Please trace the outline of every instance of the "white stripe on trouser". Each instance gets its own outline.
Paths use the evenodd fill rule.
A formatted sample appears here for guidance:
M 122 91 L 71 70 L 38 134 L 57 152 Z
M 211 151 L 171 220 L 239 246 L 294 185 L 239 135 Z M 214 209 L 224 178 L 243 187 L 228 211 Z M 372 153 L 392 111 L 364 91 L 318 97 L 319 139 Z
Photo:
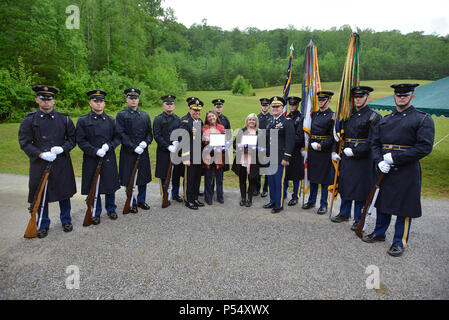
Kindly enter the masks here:
M 48 184 L 48 180 L 47 180 L 45 185 L 43 197 L 41 204 L 41 210 L 38 223 L 37 229 L 39 230 L 41 225 L 43 213 L 44 208 L 45 204 L 47 188 Z

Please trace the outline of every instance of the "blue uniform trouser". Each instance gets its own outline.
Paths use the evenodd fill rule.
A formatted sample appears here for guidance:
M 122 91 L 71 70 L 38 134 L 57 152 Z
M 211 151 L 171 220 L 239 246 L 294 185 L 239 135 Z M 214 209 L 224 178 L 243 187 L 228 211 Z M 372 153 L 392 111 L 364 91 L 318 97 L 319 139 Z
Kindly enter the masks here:
M 310 193 L 308 201 L 308 203 L 315 204 L 316 202 L 318 190 L 318 184 L 312 183 L 310 183 Z M 327 208 L 328 202 L 327 204 L 328 190 L 328 185 L 322 184 L 321 185 L 321 193 L 320 206 L 323 207 Z
M 340 215 L 349 218 L 351 217 L 352 202 L 354 201 L 354 220 L 355 222 L 359 222 L 361 220 L 363 207 L 364 207 L 364 202 L 362 201 L 349 200 L 341 199 L 340 211 Z
M 66 224 L 71 223 L 71 217 L 70 213 L 71 209 L 71 204 L 70 199 L 71 198 L 59 201 L 60 213 L 60 218 L 62 225 Z M 50 224 L 48 202 L 46 202 L 41 216 L 41 206 L 38 211 L 38 215 L 37 219 L 38 229 L 49 228 Z
M 409 234 L 412 218 L 408 217 L 397 216 L 395 225 L 395 229 L 393 241 L 393 244 L 397 244 L 403 248 L 405 248 L 407 244 L 408 240 Z M 377 210 L 376 225 L 374 232 L 374 235 L 378 237 L 386 237 L 386 232 L 390 224 L 392 215 L 384 213 Z
M 115 193 L 111 193 L 113 194 L 106 194 L 105 197 L 105 205 L 107 212 L 111 212 L 115 211 L 117 207 L 115 204 Z M 102 202 L 101 195 L 98 195 L 96 206 L 95 216 L 98 217 L 101 215 L 102 211 Z
M 284 193 L 285 193 L 284 188 L 284 184 L 286 169 L 287 168 L 281 165 L 278 166 L 276 173 L 268 176 L 269 191 L 270 197 L 270 204 L 274 204 L 274 208 L 278 209 L 283 207 Z
M 139 185 L 138 188 L 137 202 L 140 203 L 144 203 L 146 199 L 146 192 L 147 186 L 146 184 L 144 185 Z M 134 197 L 133 198 L 133 205 L 137 204 L 136 203 L 136 201 Z
M 206 202 L 211 202 L 213 198 L 215 184 L 215 180 L 216 180 L 217 186 L 217 200 L 222 200 L 224 199 L 223 192 L 223 168 L 221 168 L 217 170 L 214 164 L 212 164 L 209 170 L 205 170 L 204 193 Z M 213 180 L 212 177 L 212 171 L 214 171 L 215 178 Z
M 171 190 L 171 194 L 172 198 L 178 196 L 179 196 L 180 180 L 180 176 L 176 176 L 176 177 L 172 175 L 171 184 L 172 189 Z M 163 195 L 163 188 L 165 184 L 166 180 L 165 177 L 163 180 L 161 177 L 160 181 L 161 185 L 161 195 Z
M 293 181 L 293 188 L 292 199 L 297 200 L 299 200 L 300 190 L 299 185 L 299 181 Z M 287 195 L 287 191 L 289 183 L 289 180 L 285 180 L 284 183 L 285 196 Z
M 266 174 L 264 177 L 264 182 L 262 192 L 268 192 L 268 177 Z M 259 175 L 256 179 L 256 181 L 255 190 L 258 191 L 261 189 L 261 175 Z

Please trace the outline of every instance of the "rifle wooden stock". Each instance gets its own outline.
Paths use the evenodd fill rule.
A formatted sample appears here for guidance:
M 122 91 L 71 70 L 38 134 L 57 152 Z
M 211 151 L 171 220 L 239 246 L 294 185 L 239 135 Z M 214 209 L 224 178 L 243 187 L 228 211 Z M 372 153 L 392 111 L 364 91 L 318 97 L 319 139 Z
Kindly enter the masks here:
M 90 226 L 92 223 L 92 216 L 93 204 L 96 196 L 96 192 L 98 180 L 98 178 L 100 174 L 102 163 L 103 158 L 100 158 L 97 165 L 95 173 L 92 179 L 91 186 L 88 195 L 86 199 L 87 208 L 84 219 L 83 226 Z
M 130 212 L 131 208 L 131 204 L 134 186 L 135 180 L 139 165 L 139 163 L 141 155 L 138 155 L 132 172 L 129 182 L 126 189 L 127 201 L 126 199 L 125 205 L 123 210 L 123 214 L 127 214 Z
M 377 189 L 379 188 L 383 178 L 384 178 L 385 173 L 381 173 L 378 178 L 375 185 L 372 189 L 367 199 L 363 208 L 361 220 L 360 220 L 356 230 L 355 231 L 356 235 L 360 238 L 362 238 L 363 234 L 363 230 L 365 222 L 368 209 L 370 206 L 372 202 Z
M 166 177 L 165 183 L 163 189 L 163 195 L 162 204 L 162 208 L 165 208 L 169 206 L 168 193 L 168 189 L 169 189 L 173 165 L 171 161 L 170 161 L 167 174 Z
M 42 195 L 49 176 L 52 164 L 50 161 L 47 165 L 43 173 L 39 184 L 34 194 L 33 201 L 30 206 L 29 209 L 31 216 L 26 229 L 24 236 L 26 238 L 32 238 L 37 237 L 37 225 L 36 214 L 41 204 L 42 199 Z

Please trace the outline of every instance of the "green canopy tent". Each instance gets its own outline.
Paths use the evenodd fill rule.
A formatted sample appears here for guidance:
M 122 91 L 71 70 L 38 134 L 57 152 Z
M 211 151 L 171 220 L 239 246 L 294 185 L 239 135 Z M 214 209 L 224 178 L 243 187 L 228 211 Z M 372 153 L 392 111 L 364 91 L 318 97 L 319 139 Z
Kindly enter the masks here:
M 439 80 L 420 86 L 415 89 L 415 97 L 411 104 L 417 109 L 432 115 L 449 117 L 449 77 L 446 77 Z M 374 109 L 385 110 L 393 110 L 396 108 L 393 97 L 393 95 L 369 103 L 369 106 Z

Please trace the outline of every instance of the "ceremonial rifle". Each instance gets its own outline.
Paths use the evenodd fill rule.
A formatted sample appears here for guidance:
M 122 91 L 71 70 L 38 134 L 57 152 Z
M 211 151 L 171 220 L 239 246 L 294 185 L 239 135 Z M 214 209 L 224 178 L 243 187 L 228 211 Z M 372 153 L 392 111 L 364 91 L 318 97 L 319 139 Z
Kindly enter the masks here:
M 379 176 L 377 181 L 375 185 L 368 196 L 363 209 L 361 219 L 355 231 L 356 235 L 360 238 L 362 238 L 363 234 L 364 229 L 365 230 L 373 209 L 380 189 L 380 184 L 385 174 L 381 173 Z
M 98 194 L 99 183 L 101 167 L 102 167 L 102 162 L 103 158 L 100 158 L 97 165 L 91 184 L 88 195 L 86 199 L 87 208 L 84 219 L 83 226 L 89 226 L 92 224 L 92 220 L 93 210 L 96 209 L 96 205 Z
M 138 168 L 141 155 L 138 155 L 135 164 L 128 184 L 126 190 L 127 199 L 123 210 L 123 214 L 127 214 L 130 212 L 131 206 L 131 201 L 133 197 L 134 187 L 136 183 L 137 179 Z
M 48 179 L 50 172 L 51 167 L 53 162 L 47 163 L 47 165 L 42 175 L 38 186 L 33 197 L 33 201 L 29 207 L 29 211 L 31 215 L 29 222 L 24 235 L 25 238 L 33 238 L 37 236 L 37 224 L 36 215 L 37 211 L 41 205 L 41 202 L 45 202 L 45 199 L 41 200 L 44 192 L 44 198 L 47 189 Z M 46 203 L 42 203 L 42 209 L 45 204 Z
M 169 206 L 169 196 L 170 182 L 173 170 L 173 164 L 170 160 L 168 170 L 166 177 L 165 183 L 163 187 L 163 191 L 162 208 L 165 208 Z

